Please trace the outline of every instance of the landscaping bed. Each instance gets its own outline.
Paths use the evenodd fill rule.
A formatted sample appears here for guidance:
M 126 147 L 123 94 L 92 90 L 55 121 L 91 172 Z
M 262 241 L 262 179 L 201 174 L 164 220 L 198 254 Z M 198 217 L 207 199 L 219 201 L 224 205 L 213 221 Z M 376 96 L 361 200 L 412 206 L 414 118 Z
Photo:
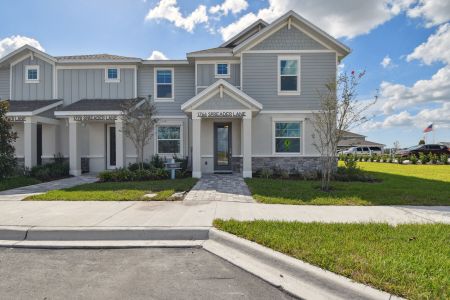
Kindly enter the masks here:
M 193 178 L 182 178 L 184 179 L 148 181 L 120 182 L 100 182 L 81 185 L 66 189 L 50 191 L 44 194 L 31 196 L 25 200 L 66 201 L 130 201 L 153 200 L 157 201 L 170 200 L 179 200 L 172 197 L 173 193 L 189 191 L 195 184 L 197 180 Z M 157 194 L 152 197 L 146 197 L 147 194 Z
M 214 226 L 220 229 L 294 257 L 368 285 L 410 299 L 448 299 L 450 295 L 450 262 L 448 258 L 450 254 L 450 224 L 412 224 L 393 226 L 386 224 L 338 224 L 262 221 L 256 221 L 214 220 Z
M 350 182 L 336 181 L 332 182 L 332 192 L 324 192 L 320 190 L 320 180 L 303 180 L 253 178 L 245 180 L 253 196 L 258 202 L 272 204 L 321 205 L 450 205 L 450 165 L 406 165 L 382 163 L 359 162 L 358 166 L 363 172 L 377 180 L 370 182 L 364 182 L 354 181 Z
M 0 179 L 0 191 L 2 191 L 21 187 L 26 186 L 37 184 L 42 182 L 38 179 L 33 177 L 27 176 L 15 176 L 13 177 L 6 178 L 4 179 Z

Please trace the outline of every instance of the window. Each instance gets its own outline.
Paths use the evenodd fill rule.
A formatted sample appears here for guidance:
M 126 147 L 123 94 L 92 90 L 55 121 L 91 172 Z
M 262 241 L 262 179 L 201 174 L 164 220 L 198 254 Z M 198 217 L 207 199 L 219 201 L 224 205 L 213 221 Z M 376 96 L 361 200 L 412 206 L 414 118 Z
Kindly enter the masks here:
M 301 135 L 301 122 L 275 122 L 275 153 L 300 153 L 300 147 L 301 141 L 300 143 Z
M 157 129 L 157 154 L 181 154 L 181 126 L 158 126 Z
M 25 67 L 25 82 L 28 83 L 38 83 L 39 81 L 39 66 L 37 65 L 29 65 Z
M 278 58 L 278 72 L 279 76 L 278 81 L 278 95 L 300 95 L 300 56 L 284 56 Z
M 116 68 L 107 68 L 105 71 L 105 82 L 120 82 L 120 69 Z
M 166 69 L 155 69 L 155 87 L 156 95 L 155 100 L 173 100 L 174 98 L 174 88 L 173 69 L 169 69 L 165 68 Z
M 217 63 L 216 66 L 216 71 L 215 76 L 220 78 L 229 77 L 229 71 L 230 67 L 229 64 L 225 63 Z

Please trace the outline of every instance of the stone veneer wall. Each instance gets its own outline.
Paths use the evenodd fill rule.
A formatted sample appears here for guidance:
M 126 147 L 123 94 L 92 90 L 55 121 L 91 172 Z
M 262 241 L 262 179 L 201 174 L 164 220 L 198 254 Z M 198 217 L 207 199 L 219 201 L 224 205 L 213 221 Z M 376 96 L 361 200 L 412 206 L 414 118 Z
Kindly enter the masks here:
M 253 172 L 263 169 L 268 169 L 279 168 L 286 171 L 291 172 L 295 169 L 300 173 L 313 171 L 321 169 L 320 157 L 252 157 L 252 168 Z
M 241 157 L 232 157 L 232 171 L 235 173 L 241 173 L 243 168 L 243 158 Z

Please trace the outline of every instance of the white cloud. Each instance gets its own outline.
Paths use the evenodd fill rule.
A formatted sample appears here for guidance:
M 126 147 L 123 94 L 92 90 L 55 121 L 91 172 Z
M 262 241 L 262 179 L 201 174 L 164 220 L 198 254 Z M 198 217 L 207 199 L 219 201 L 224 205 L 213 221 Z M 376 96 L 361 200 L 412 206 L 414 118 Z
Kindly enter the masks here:
M 167 20 L 172 23 L 177 27 L 185 29 L 187 31 L 192 33 L 196 25 L 199 24 L 208 22 L 208 17 L 206 11 L 206 6 L 200 4 L 192 13 L 185 17 L 180 13 L 180 8 L 177 4 L 177 0 L 161 0 L 154 8 L 150 9 L 148 13 L 145 18 L 146 21 L 153 20 L 158 20 L 163 19 Z
M 248 8 L 248 2 L 245 0 L 225 0 L 223 3 L 212 7 L 209 10 L 210 13 L 214 14 L 222 12 L 224 16 L 225 15 L 228 15 L 229 12 L 236 14 Z
M 441 24 L 450 20 L 450 1 L 446 0 L 420 0 L 415 6 L 408 10 L 407 14 L 409 17 L 416 18 L 420 17 L 425 19 L 425 26 L 430 27 Z
M 12 35 L 14 36 L 4 38 L 0 40 L 0 57 L 2 57 L 15 50 L 27 44 L 38 49 L 38 50 L 45 51 L 44 49 L 38 41 L 32 38 L 24 36 L 16 35 Z
M 440 26 L 435 34 L 429 36 L 427 41 L 416 47 L 412 53 L 407 56 L 407 61 L 419 60 L 428 65 L 438 61 L 444 62 L 450 65 L 450 22 Z
M 168 60 L 167 56 L 163 53 L 157 50 L 154 50 L 151 55 L 146 59 L 151 60 Z
M 269 0 L 269 6 L 260 10 L 256 13 L 248 13 L 236 21 L 220 29 L 223 39 L 226 40 L 233 36 L 258 19 L 262 19 L 268 22 L 271 22 L 289 10 L 294 10 L 313 23 L 332 35 L 337 38 L 345 37 L 350 38 L 370 32 L 371 30 L 384 23 L 408 7 L 413 0 L 373 0 L 357 1 L 353 0 L 329 1 L 324 1 L 318 6 L 316 0 Z
M 380 64 L 381 64 L 383 68 L 387 68 L 393 66 L 392 61 L 392 59 L 388 56 L 390 55 L 386 55 L 383 59 Z

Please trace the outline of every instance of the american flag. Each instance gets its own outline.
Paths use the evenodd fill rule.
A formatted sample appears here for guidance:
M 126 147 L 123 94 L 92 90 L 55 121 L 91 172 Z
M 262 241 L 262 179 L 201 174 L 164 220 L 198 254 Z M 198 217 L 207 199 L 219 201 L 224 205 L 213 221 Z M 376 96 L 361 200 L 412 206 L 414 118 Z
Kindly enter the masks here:
M 433 130 L 433 124 L 430 124 L 429 126 L 425 128 L 423 132 L 425 133 L 430 132 Z

